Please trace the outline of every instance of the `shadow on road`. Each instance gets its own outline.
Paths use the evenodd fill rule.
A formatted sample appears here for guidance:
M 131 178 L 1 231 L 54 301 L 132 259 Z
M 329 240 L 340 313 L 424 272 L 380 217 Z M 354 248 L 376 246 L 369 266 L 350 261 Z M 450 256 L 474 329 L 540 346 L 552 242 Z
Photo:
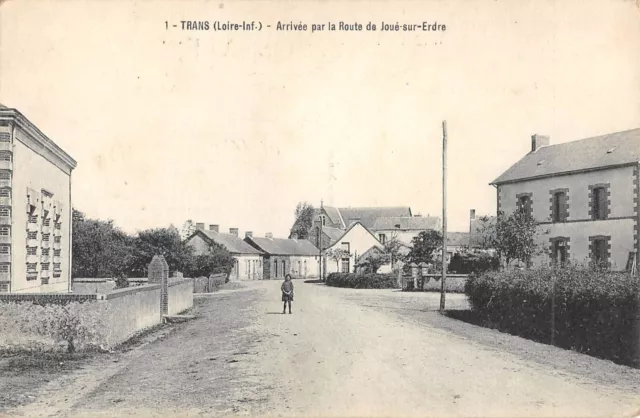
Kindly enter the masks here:
M 309 280 L 305 280 L 304 283 L 310 283 L 319 284 L 323 284 L 324 282 L 322 280 L 318 279 L 311 279 Z

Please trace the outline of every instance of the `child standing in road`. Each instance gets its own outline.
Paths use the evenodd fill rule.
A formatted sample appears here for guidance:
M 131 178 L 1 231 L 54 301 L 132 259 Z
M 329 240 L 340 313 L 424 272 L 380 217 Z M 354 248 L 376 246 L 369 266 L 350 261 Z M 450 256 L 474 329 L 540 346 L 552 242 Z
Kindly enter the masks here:
M 294 288 L 293 283 L 291 279 L 291 275 L 287 274 L 285 277 L 285 280 L 281 286 L 282 296 L 282 300 L 284 304 L 282 313 L 285 314 L 286 312 L 287 302 L 289 309 L 289 314 L 292 314 L 291 307 L 291 303 L 293 300 L 293 292 Z

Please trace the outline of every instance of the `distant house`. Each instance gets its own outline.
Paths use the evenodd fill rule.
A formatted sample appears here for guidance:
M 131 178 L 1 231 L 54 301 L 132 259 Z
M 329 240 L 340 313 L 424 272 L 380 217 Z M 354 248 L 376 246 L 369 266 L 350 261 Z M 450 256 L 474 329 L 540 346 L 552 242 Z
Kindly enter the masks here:
M 355 263 L 360 255 L 363 255 L 373 247 L 384 248 L 373 233 L 369 230 L 360 222 L 355 222 L 331 245 L 324 252 L 324 269 L 327 274 L 336 272 L 347 273 L 351 273 L 355 272 Z M 337 254 L 342 253 L 341 259 L 333 259 L 330 254 Z
M 317 248 L 327 248 L 332 245 L 354 224 L 358 222 L 374 234 L 382 243 L 395 236 L 405 245 L 410 245 L 411 239 L 422 231 L 430 229 L 440 229 L 440 219 L 436 217 L 430 217 L 414 216 L 410 207 L 361 207 L 357 208 L 347 207 L 340 208 L 322 205 L 314 211 L 313 223 L 308 233 L 309 239 Z
M 605 263 L 618 270 L 625 269 L 628 262 L 638 258 L 640 215 L 638 204 L 640 200 L 640 129 L 634 129 L 550 146 L 549 136 L 533 135 L 531 141 L 531 151 L 491 183 L 496 188 L 498 212 L 508 214 L 518 211 L 537 220 L 549 233 L 541 237 L 540 243 L 548 251 L 543 255 L 531 261 L 535 264 L 561 264 L 568 261 Z
M 204 224 L 198 223 L 195 231 L 186 241 L 187 245 L 192 246 L 197 254 L 205 253 L 213 242 L 221 245 L 229 251 L 235 260 L 235 264 L 230 276 L 230 280 L 250 280 L 261 279 L 263 276 L 263 253 L 259 250 L 251 246 L 238 236 L 238 228 L 230 228 L 230 233 L 226 234 L 218 233 L 218 225 L 211 225 L 207 231 L 204 227 Z
M 270 279 L 284 278 L 286 274 L 290 274 L 295 278 L 315 278 L 319 277 L 319 250 L 307 240 L 273 238 L 272 234 L 268 233 L 265 237 L 245 236 L 245 242 L 263 253 L 263 279 Z
M 420 232 L 428 230 L 441 230 L 441 223 L 440 218 L 427 216 L 428 217 L 383 217 L 377 218 L 369 229 L 373 232 L 381 243 L 385 244 L 386 241 L 395 237 L 402 243 L 407 245 L 411 245 L 412 239 L 417 236 Z
M 469 245 L 470 249 L 489 249 L 490 243 L 489 244 L 486 228 L 492 229 L 495 225 L 497 218 L 496 216 L 483 216 L 477 217 L 475 209 L 470 209 Z

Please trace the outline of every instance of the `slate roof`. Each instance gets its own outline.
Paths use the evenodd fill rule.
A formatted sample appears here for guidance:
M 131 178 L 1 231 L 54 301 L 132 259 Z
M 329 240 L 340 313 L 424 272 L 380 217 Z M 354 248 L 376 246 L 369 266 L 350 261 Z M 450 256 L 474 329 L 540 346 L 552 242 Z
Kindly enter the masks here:
M 411 217 L 412 215 L 410 207 L 367 207 L 353 208 L 350 207 L 346 208 L 340 208 L 338 209 L 345 225 L 347 228 L 357 221 L 361 222 L 365 227 L 370 229 L 378 218 L 399 217 Z
M 375 219 L 370 229 L 374 231 L 387 230 L 423 230 L 432 229 L 439 230 L 441 226 L 440 218 L 428 216 L 426 217 L 383 217 Z
M 490 184 L 498 184 L 533 178 L 541 177 L 586 170 L 591 170 L 640 162 L 640 128 L 630 130 L 554 145 L 544 146 L 526 155 Z
M 335 243 L 336 241 L 342 237 L 346 230 L 342 229 L 326 227 L 322 227 L 324 228 L 322 229 L 323 233 L 329 237 L 331 244 Z
M 214 231 L 198 228 L 196 233 L 201 233 L 209 239 L 225 247 L 231 254 L 240 254 L 253 255 L 262 254 L 262 252 L 256 249 L 237 236 L 229 234 L 222 234 Z
M 447 232 L 447 246 L 469 246 L 469 232 Z
M 289 255 L 312 256 L 318 255 L 318 250 L 312 243 L 307 240 L 298 240 L 290 239 L 272 238 L 253 237 L 244 239 L 248 241 L 251 241 L 265 253 L 273 255 Z

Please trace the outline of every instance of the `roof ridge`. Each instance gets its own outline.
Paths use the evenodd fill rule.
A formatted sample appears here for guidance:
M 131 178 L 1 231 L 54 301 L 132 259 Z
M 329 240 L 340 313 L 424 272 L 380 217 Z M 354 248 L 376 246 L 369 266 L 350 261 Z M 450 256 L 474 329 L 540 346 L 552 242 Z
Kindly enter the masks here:
M 640 126 L 639 128 L 635 128 L 614 132 L 581 138 L 577 139 L 573 139 L 568 141 L 552 144 L 541 146 L 536 149 L 536 153 L 538 149 L 555 147 L 582 141 L 598 139 L 605 137 L 610 136 L 627 133 L 635 131 L 640 131 Z

